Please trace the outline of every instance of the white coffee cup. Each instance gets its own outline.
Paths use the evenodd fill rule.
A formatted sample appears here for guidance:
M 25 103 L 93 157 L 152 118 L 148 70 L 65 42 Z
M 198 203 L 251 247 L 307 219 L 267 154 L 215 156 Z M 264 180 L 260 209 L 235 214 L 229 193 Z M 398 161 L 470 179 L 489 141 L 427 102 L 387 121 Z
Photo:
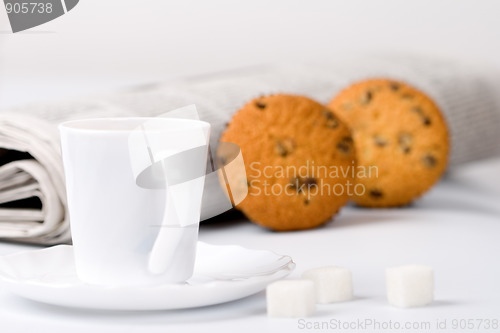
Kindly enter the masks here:
M 77 276 L 83 281 L 94 284 L 115 286 L 160 284 L 186 281 L 193 273 L 209 140 L 210 124 L 195 119 L 139 118 L 107 118 L 78 120 L 62 123 L 59 127 L 60 131 L 71 227 Z

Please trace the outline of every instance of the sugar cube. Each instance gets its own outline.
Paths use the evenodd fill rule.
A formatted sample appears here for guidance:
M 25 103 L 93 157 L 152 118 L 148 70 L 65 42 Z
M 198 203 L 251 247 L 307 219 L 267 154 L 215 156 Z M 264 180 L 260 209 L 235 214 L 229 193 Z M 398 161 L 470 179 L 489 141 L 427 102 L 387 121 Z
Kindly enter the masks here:
M 306 317 L 312 314 L 315 310 L 315 296 L 314 283 L 309 280 L 281 280 L 268 285 L 266 290 L 267 302 L 267 312 L 269 317 L 287 317 L 291 318 Z
M 386 273 L 387 299 L 392 306 L 404 308 L 424 306 L 432 302 L 433 298 L 434 281 L 433 270 L 431 267 L 423 265 L 405 265 L 407 266 L 402 266 L 387 268 Z
M 303 273 L 302 278 L 305 279 L 309 279 L 313 281 L 315 285 L 316 301 L 318 303 L 329 303 L 347 301 L 353 299 L 353 294 L 352 273 L 348 268 L 335 266 L 325 266 L 327 267 L 322 267 L 311 269 Z

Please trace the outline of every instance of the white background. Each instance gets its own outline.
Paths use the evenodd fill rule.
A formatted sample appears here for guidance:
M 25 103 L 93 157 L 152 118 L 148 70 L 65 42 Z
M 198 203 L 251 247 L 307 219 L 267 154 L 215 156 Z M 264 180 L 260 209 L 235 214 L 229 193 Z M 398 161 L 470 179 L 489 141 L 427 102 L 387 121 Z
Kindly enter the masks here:
M 4 11 L 0 12 L 0 108 L 41 100 L 53 100 L 115 89 L 133 84 L 165 80 L 188 75 L 196 75 L 264 63 L 334 59 L 345 55 L 376 51 L 432 54 L 500 67 L 500 1 L 421 0 L 365 1 L 223 1 L 81 0 L 77 7 L 57 20 L 23 33 L 10 34 Z M 202 227 L 201 239 L 216 244 L 239 244 L 253 248 L 269 249 L 292 256 L 298 265 L 291 277 L 296 278 L 307 268 L 331 264 L 345 265 L 353 269 L 356 298 L 353 302 L 322 306 L 311 320 L 322 321 L 337 318 L 344 320 L 371 318 L 382 320 L 432 321 L 458 318 L 499 319 L 500 299 L 498 258 L 500 226 L 499 160 L 454 171 L 448 178 L 414 206 L 397 210 L 366 210 L 350 207 L 325 228 L 293 233 L 272 233 L 250 223 L 229 223 Z M 92 331 L 178 332 L 182 331 L 273 332 L 297 330 L 297 320 L 275 320 L 266 318 L 264 293 L 229 304 L 187 311 L 140 313 L 111 313 L 65 309 L 25 301 L 0 288 L 0 328 L 1 332 Z M 436 269 L 436 302 L 430 307 L 412 310 L 393 309 L 385 302 L 384 267 L 413 262 L 430 264 Z M 0 244 L 0 255 L 33 247 Z
M 10 34 L 4 10 L 0 10 L 0 74 L 0 108 L 29 101 L 50 100 L 96 92 L 107 91 L 134 83 L 165 80 L 180 76 L 194 75 L 270 62 L 324 60 L 352 54 L 376 51 L 433 54 L 474 61 L 492 63 L 500 68 L 500 2 L 495 0 L 421 0 L 415 1 L 385 0 L 381 1 L 361 0 L 338 1 L 257 0 L 248 1 L 220 0 L 139 0 L 81 0 L 77 6 L 65 16 L 25 32 Z

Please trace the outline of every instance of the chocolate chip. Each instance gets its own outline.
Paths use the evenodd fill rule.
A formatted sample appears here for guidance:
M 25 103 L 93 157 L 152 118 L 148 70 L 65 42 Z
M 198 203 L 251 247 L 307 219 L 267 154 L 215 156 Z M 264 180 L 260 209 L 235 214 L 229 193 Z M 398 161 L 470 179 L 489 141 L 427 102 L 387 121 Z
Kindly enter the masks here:
M 430 168 L 434 167 L 437 165 L 437 161 L 436 157 L 430 154 L 426 154 L 422 159 L 423 164 L 427 167 Z
M 327 110 L 323 110 L 322 114 L 325 119 L 326 117 L 326 126 L 330 128 L 336 128 L 339 126 L 339 122 L 338 121 L 332 112 Z
M 314 186 L 317 186 L 317 180 L 314 178 L 306 178 L 303 182 L 304 185 L 309 189 Z
M 350 154 L 352 150 L 353 142 L 352 138 L 348 137 L 345 137 L 341 139 L 341 140 L 337 145 L 337 149 L 343 153 L 346 154 Z
M 414 106 L 411 108 L 412 112 L 413 112 L 417 113 L 420 117 L 423 125 L 426 126 L 430 126 L 432 123 L 430 118 L 424 114 L 424 111 L 418 106 Z
M 224 123 L 224 126 L 227 128 L 228 127 L 230 123 L 229 122 L 225 122 L 227 123 Z
M 305 179 L 304 184 L 307 185 L 316 185 L 317 183 L 317 182 L 315 178 L 311 178 L 309 177 Z
M 413 106 L 411 109 L 411 111 L 416 113 L 419 114 L 423 114 L 423 110 L 418 106 Z
M 298 177 L 294 177 L 290 179 L 290 187 L 295 190 L 299 193 L 300 193 L 304 190 L 310 190 L 312 187 L 317 186 L 317 180 L 314 178 L 308 177 L 304 179 Z
M 288 152 L 286 148 L 281 141 L 277 141 L 275 145 L 275 150 L 277 154 L 283 157 L 286 157 L 288 154 Z
M 296 147 L 296 143 L 294 139 L 292 138 L 285 138 L 284 140 L 280 140 L 276 141 L 275 150 L 277 154 L 283 157 L 285 157 L 292 153 L 295 149 Z
M 359 100 L 360 104 L 365 105 L 369 104 L 373 97 L 372 91 L 368 90 L 361 96 Z
M 267 104 L 261 101 L 257 101 L 256 103 L 255 101 L 255 106 L 260 109 L 265 109 L 267 105 L 265 105 Z
M 296 190 L 299 194 L 301 192 L 302 188 L 302 181 L 299 177 L 295 177 L 290 180 L 291 188 Z
M 413 140 L 413 136 L 411 134 L 407 133 L 401 133 L 398 137 L 398 142 L 400 149 L 404 152 L 402 153 L 406 154 L 410 153 Z
M 384 138 L 379 135 L 375 135 L 373 138 L 374 142 L 376 146 L 383 147 L 387 145 L 388 143 L 388 141 Z
M 337 128 L 339 125 L 338 121 L 336 119 L 332 119 L 327 121 L 326 126 L 330 128 Z
M 306 198 L 305 200 L 304 198 L 304 205 L 307 205 L 305 206 L 309 205 L 310 201 L 310 200 Z
M 332 112 L 328 110 L 323 110 L 322 113 L 323 117 L 325 117 L 327 119 L 333 119 L 335 118 Z
M 369 193 L 372 198 L 375 199 L 380 199 L 384 196 L 382 191 L 381 191 L 377 189 L 371 189 Z
M 400 84 L 396 82 L 390 82 L 389 85 L 390 89 L 394 91 L 396 91 L 400 89 Z

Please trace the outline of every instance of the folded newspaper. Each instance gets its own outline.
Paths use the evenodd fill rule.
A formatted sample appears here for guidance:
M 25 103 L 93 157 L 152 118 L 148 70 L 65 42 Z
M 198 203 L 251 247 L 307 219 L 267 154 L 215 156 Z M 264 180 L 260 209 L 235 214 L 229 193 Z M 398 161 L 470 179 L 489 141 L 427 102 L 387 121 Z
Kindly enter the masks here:
M 257 96 L 274 93 L 287 93 L 305 95 L 326 104 L 340 90 L 351 83 L 361 79 L 373 77 L 387 77 L 403 80 L 421 89 L 435 100 L 445 115 L 451 132 L 452 149 L 450 167 L 468 162 L 500 155 L 498 136 L 500 132 L 500 75 L 491 68 L 479 68 L 444 60 L 415 57 L 374 57 L 370 59 L 351 59 L 333 64 L 285 65 L 265 66 L 160 84 L 156 84 L 104 95 L 92 96 L 83 99 L 28 106 L 0 112 L 0 239 L 46 245 L 70 242 L 71 240 L 57 125 L 64 120 L 98 117 L 121 116 L 156 116 L 191 103 L 196 105 L 201 119 L 212 123 L 211 146 L 216 147 L 222 130 L 231 117 L 244 103 Z M 210 210 L 211 203 L 204 198 L 203 210 Z

